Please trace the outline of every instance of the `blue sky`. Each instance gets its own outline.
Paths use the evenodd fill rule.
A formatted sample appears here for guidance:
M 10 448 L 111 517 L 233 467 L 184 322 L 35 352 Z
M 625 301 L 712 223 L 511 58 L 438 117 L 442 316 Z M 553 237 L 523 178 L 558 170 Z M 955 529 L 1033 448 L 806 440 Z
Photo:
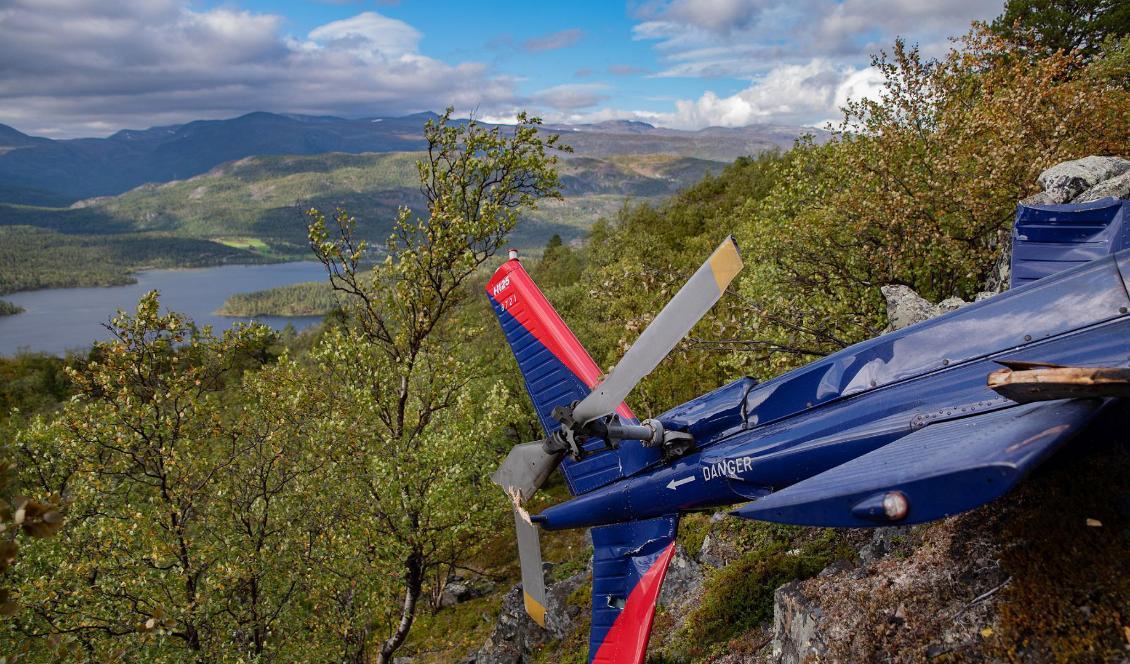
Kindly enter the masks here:
M 526 108 L 553 122 L 586 122 L 630 118 L 683 129 L 763 123 L 818 125 L 838 118 L 838 107 L 848 98 L 874 93 L 880 80 L 868 66 L 870 55 L 902 35 L 932 56 L 944 53 L 949 37 L 966 32 L 971 20 L 986 20 L 999 13 L 1000 4 L 981 0 L 653 0 L 559 3 L 392 0 L 114 0 L 0 0 L 0 121 L 29 133 L 59 137 L 106 135 L 118 129 L 233 116 L 256 110 L 360 116 L 395 115 L 453 105 L 463 114 L 473 109 L 488 119 L 505 119 Z

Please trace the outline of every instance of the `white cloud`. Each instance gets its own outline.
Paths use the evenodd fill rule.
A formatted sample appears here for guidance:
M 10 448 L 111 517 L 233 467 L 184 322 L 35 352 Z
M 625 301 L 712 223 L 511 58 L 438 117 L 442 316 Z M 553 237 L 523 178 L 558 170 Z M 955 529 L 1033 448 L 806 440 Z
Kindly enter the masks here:
M 386 59 L 393 59 L 416 53 L 419 41 L 422 36 L 415 28 L 402 21 L 385 17 L 372 11 L 362 13 L 350 18 L 332 22 L 316 28 L 309 33 L 309 40 L 321 47 L 348 52 L 355 56 L 370 62 L 379 62 Z
M 646 121 L 659 126 L 683 129 L 698 129 L 709 126 L 737 127 L 760 123 L 823 126 L 829 121 L 839 123 L 839 110 L 847 101 L 864 97 L 877 98 L 882 88 L 882 79 L 878 71 L 870 67 L 858 69 L 838 65 L 826 59 L 816 58 L 802 65 L 783 65 L 774 69 L 748 87 L 732 95 L 721 97 L 709 90 L 696 99 L 676 100 L 674 112 L 600 110 L 586 113 L 561 114 L 553 119 L 559 122 L 596 122 L 615 119 L 633 119 Z
M 656 75 L 662 77 L 724 77 L 755 78 L 782 64 L 803 64 L 816 57 L 836 59 L 860 67 L 872 53 L 889 46 L 897 35 L 922 44 L 924 53 L 931 56 L 942 55 L 948 43 L 946 38 L 966 32 L 972 19 L 988 19 L 999 13 L 1001 5 L 980 0 L 822 0 L 723 0 L 718 2 L 674 0 L 659 8 L 651 8 L 647 18 L 634 26 L 633 35 L 636 40 L 651 41 L 668 66 Z
M 556 86 L 539 91 L 532 95 L 532 99 L 535 103 L 546 106 L 556 110 L 571 110 L 593 106 L 607 99 L 609 89 L 607 85 L 598 83 L 590 84 L 565 84 Z
M 674 0 L 663 13 L 661 19 L 695 26 L 716 33 L 728 34 L 735 29 L 744 28 L 753 22 L 767 3 L 760 0 Z
M 682 127 L 697 127 L 713 125 L 732 127 L 767 121 L 797 123 L 815 115 L 825 115 L 833 105 L 836 93 L 841 83 L 854 73 L 823 59 L 815 59 L 803 65 L 783 65 L 772 70 L 760 80 L 736 94 L 722 98 L 709 91 L 696 100 L 679 100 L 671 124 Z
M 302 37 L 284 36 L 282 16 L 219 8 L 197 12 L 183 0 L 53 0 L 4 0 L 0 25 L 0 120 L 26 131 L 64 136 L 102 134 L 124 127 L 145 127 L 203 118 L 228 117 L 252 110 L 341 115 L 384 114 L 442 108 L 450 104 L 462 109 L 512 106 L 517 98 L 514 80 L 494 74 L 480 62 L 447 63 L 419 53 L 420 32 L 406 23 L 371 11 L 317 27 Z

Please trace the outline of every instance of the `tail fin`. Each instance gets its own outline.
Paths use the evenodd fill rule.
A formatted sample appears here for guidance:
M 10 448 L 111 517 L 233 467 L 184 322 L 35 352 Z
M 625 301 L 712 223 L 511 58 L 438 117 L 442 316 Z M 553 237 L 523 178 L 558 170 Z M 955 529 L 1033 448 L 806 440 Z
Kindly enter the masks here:
M 557 429 L 558 424 L 550 415 L 555 407 L 583 399 L 599 381 L 602 372 L 536 285 L 517 258 L 512 258 L 499 267 L 486 286 L 487 292 L 524 379 L 527 391 L 547 436 Z M 597 453 L 578 462 L 567 458 L 561 465 L 571 492 L 575 495 L 607 485 L 660 459 L 659 449 L 645 447 L 637 441 L 622 441 L 619 449 Z M 624 403 L 615 411 L 622 420 L 636 422 L 636 418 Z M 603 447 L 602 440 L 589 443 L 593 449 Z

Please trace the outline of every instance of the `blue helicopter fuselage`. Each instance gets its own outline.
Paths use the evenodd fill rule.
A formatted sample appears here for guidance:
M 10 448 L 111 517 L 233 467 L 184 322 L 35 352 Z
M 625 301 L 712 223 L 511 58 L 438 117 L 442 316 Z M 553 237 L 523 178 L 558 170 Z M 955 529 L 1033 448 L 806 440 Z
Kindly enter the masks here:
M 810 479 L 925 429 L 941 432 L 944 423 L 991 416 L 1014 429 L 1033 419 L 1004 422 L 1003 418 L 1024 418 L 1027 408 L 990 390 L 986 379 L 1004 360 L 1077 366 L 1126 366 L 1130 359 L 1130 304 L 1126 277 L 1130 277 L 1130 250 L 1085 264 L 910 327 L 853 346 L 764 383 L 744 378 L 679 406 L 657 417 L 665 428 L 690 432 L 697 443 L 692 453 L 636 471 L 625 478 L 544 510 L 532 518 L 547 530 L 605 525 L 752 501 Z M 1001 444 L 1000 458 L 978 465 L 954 464 L 913 484 L 909 513 L 899 518 L 901 523 L 924 522 L 966 510 L 999 496 L 1041 459 L 1023 457 L 1024 450 Z M 858 495 L 849 503 L 781 516 L 779 520 L 836 526 L 885 525 Z M 949 464 L 945 450 L 929 440 L 917 450 L 908 446 L 901 455 L 930 455 L 933 464 Z M 958 452 L 963 438 L 973 434 L 954 429 L 942 443 Z M 822 500 L 849 489 L 831 486 L 815 488 Z M 877 457 L 876 462 L 898 465 L 898 459 Z M 756 518 L 774 520 L 773 511 L 756 514 Z M 892 471 L 891 485 L 899 483 L 899 473 Z

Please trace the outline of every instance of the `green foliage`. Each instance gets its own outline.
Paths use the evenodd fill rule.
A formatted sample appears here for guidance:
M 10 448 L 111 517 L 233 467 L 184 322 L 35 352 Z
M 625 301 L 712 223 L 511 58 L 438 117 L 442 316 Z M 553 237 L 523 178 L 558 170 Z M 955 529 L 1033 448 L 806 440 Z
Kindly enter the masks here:
M 0 425 L 6 421 L 13 410 L 28 415 L 44 412 L 58 405 L 73 393 L 73 387 L 66 373 L 67 366 L 79 364 L 77 359 L 64 360 L 56 356 L 37 353 L 19 353 L 10 357 L 0 357 Z
M 0 616 L 11 616 L 19 611 L 18 592 L 9 587 L 9 571 L 15 562 L 20 548 L 19 537 L 44 538 L 56 535 L 63 526 L 65 504 L 59 493 L 53 493 L 44 501 L 30 499 L 19 494 L 12 463 L 7 458 L 11 455 L 6 443 L 2 451 L 5 459 L 0 461 Z
M 217 313 L 227 316 L 249 317 L 262 316 L 302 316 L 325 315 L 341 306 L 341 301 L 327 282 L 307 282 L 248 293 L 239 293 L 228 298 Z
M 269 635 L 288 625 L 295 628 L 296 587 L 303 583 L 325 514 L 307 509 L 320 485 L 312 476 L 328 465 L 321 448 L 308 446 L 315 425 L 302 416 L 305 393 L 292 387 L 282 396 L 278 390 L 289 384 L 284 371 L 253 372 L 239 393 L 229 390 L 245 369 L 263 364 L 271 333 L 259 326 L 238 327 L 217 338 L 175 314 L 161 313 L 155 292 L 141 299 L 136 315 L 121 314 L 112 321 L 113 341 L 96 345 L 92 360 L 82 368 L 68 370 L 79 391 L 56 420 L 37 419 L 17 437 L 23 481 L 41 491 L 69 496 L 70 524 L 58 544 L 39 548 L 21 570 L 20 601 L 36 610 L 16 617 L 9 627 L 15 635 L 59 637 L 103 660 L 128 651 L 151 661 L 181 661 L 189 654 L 218 661 L 236 653 L 258 656 L 275 651 Z M 49 657 L 51 641 L 42 641 L 43 657 Z M 293 536 L 306 531 L 313 540 Z
M 0 316 L 11 315 L 22 313 L 24 309 L 5 300 L 0 300 Z
M 772 618 L 774 590 L 789 581 L 811 578 L 834 560 L 850 556 L 854 552 L 841 544 L 832 529 L 817 530 L 764 523 L 742 523 L 729 526 L 740 532 L 733 544 L 746 552 L 734 563 L 709 573 L 701 601 L 689 616 L 683 629 L 677 637 L 678 649 L 692 657 L 701 657 L 711 650 L 711 646 L 720 644 L 768 621 Z
M 552 242 L 530 272 L 591 354 L 598 365 L 607 368 L 615 362 L 700 264 L 734 227 L 733 210 L 747 200 L 765 195 L 776 180 L 781 156 L 771 152 L 756 158 L 742 158 L 661 204 L 624 206 L 613 221 L 598 221 L 584 250 Z M 736 326 L 734 302 L 725 297 L 659 367 L 632 392 L 631 405 L 640 416 L 653 415 L 737 377 L 731 368 L 719 365 L 719 358 L 733 352 L 729 339 Z M 499 332 L 497 344 L 504 343 Z
M 375 538 L 365 552 L 342 551 L 338 571 L 367 603 L 345 607 L 336 616 L 354 658 L 388 662 L 406 640 L 427 582 L 467 556 L 500 521 L 502 496 L 485 485 L 485 478 L 499 454 L 487 441 L 497 438 L 511 408 L 509 392 L 492 379 L 487 360 L 472 343 L 482 331 L 459 310 L 471 293 L 467 286 L 479 267 L 496 253 L 524 210 L 536 207 L 539 198 L 560 198 L 555 151 L 562 150 L 557 136 L 540 137 L 537 119 L 522 115 L 510 134 L 472 122 L 450 123 L 451 109 L 424 127 L 428 158 L 418 163 L 419 184 L 429 210 L 425 218 L 402 206 L 385 246 L 384 261 L 369 273 L 360 271 L 369 244 L 356 234 L 357 220 L 339 208 L 334 216 L 332 233 L 322 212 L 310 210 L 309 243 L 329 273 L 331 287 L 347 296 L 346 325 L 331 331 L 312 355 L 321 370 L 333 376 L 336 432 L 353 472 L 343 480 L 351 488 L 358 525 Z
M 1049 55 L 1058 51 L 1068 52 L 1078 51 L 1087 56 L 1092 56 L 1099 51 L 1106 37 L 1120 38 L 1130 33 L 1130 6 L 1119 0 L 1007 0 L 1002 14 L 992 21 L 990 28 L 995 34 L 1013 41 L 1031 40 L 1040 55 Z
M 130 272 L 141 269 L 216 265 L 231 262 L 253 263 L 264 261 L 263 257 L 247 251 L 204 240 L 181 238 L 158 234 L 73 235 L 24 226 L 0 226 L 0 294 L 44 288 L 120 285 L 133 282 Z
M 1018 47 L 977 29 L 963 39 L 962 46 L 940 61 L 928 61 L 900 42 L 874 62 L 885 77 L 882 99 L 849 103 L 841 136 L 824 146 L 802 143 L 785 157 L 779 183 L 767 197 L 744 204 L 733 216 L 748 267 L 738 288 L 744 310 L 741 334 L 751 352 L 735 360 L 736 368 L 771 366 L 775 373 L 877 334 L 885 321 L 879 286 L 892 283 L 909 285 L 930 300 L 956 295 L 970 299 L 983 282 L 1009 229 L 1017 200 L 1033 192 L 1037 175 L 1051 164 L 1092 154 L 1122 154 L 1130 147 L 1130 94 L 1097 71 L 1103 58 L 1083 67 L 1078 57 L 1060 53 L 1036 60 L 1024 56 Z

